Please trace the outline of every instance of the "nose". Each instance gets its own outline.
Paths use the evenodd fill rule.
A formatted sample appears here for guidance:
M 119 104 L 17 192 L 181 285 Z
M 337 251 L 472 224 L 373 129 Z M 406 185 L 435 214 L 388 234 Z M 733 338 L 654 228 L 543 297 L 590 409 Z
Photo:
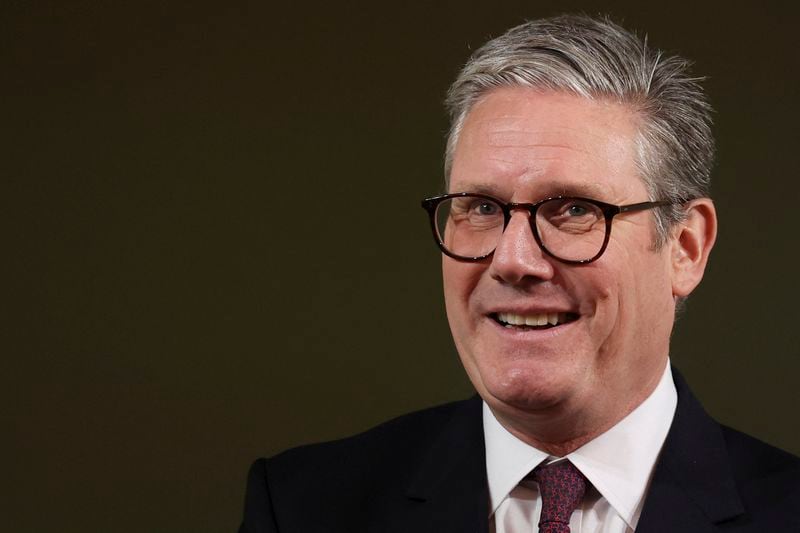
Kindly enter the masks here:
M 530 213 L 525 210 L 517 210 L 512 213 L 511 218 L 491 258 L 490 273 L 493 279 L 513 285 L 518 285 L 528 281 L 552 279 L 554 270 L 551 258 L 545 254 L 535 239 L 531 224 Z

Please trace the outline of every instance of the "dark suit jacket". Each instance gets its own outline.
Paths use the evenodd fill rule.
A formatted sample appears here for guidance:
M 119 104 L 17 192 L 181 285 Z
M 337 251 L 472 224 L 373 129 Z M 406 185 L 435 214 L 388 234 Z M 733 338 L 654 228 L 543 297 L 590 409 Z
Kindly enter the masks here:
M 361 533 L 486 533 L 488 529 L 488 496 L 480 398 L 475 398 L 410 414 L 348 439 L 292 449 L 273 458 L 256 460 L 250 471 L 241 533 Z M 741 532 L 800 532 L 800 459 L 727 427 L 720 426 L 706 414 L 678 373 L 674 373 L 679 399 L 675 417 L 660 457 L 636 532 L 650 533 Z

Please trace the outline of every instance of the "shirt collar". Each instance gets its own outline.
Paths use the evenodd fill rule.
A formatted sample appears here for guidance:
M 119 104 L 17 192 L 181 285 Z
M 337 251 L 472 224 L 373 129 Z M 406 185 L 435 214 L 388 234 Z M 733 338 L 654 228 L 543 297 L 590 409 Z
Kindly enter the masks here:
M 628 525 L 634 529 L 640 515 L 645 494 L 657 459 L 672 421 L 677 403 L 677 395 L 668 361 L 660 381 L 650 396 L 618 423 L 607 431 L 568 455 L 568 459 L 578 468 Z M 530 446 L 514 436 L 501 425 L 484 401 L 483 415 L 487 470 L 491 510 L 493 514 L 516 485 L 534 468 L 549 457 L 547 453 Z

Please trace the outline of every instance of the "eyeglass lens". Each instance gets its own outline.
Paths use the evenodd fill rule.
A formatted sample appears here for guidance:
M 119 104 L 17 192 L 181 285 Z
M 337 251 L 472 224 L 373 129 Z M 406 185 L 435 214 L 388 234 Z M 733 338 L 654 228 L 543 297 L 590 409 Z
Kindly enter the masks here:
M 594 203 L 572 198 L 556 198 L 540 203 L 534 222 L 542 246 L 552 255 L 567 261 L 582 261 L 591 259 L 599 253 L 604 243 L 606 231 L 606 221 L 603 211 Z M 438 237 L 448 251 L 455 255 L 467 258 L 484 256 L 492 252 L 498 245 L 505 229 L 505 216 L 500 204 L 482 197 L 462 196 L 443 200 L 438 206 L 436 213 Z

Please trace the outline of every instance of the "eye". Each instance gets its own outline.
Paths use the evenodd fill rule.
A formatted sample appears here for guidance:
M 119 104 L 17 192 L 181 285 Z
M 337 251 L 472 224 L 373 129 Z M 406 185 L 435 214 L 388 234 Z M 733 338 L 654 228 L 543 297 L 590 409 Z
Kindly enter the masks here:
M 595 223 L 603 218 L 603 214 L 597 205 L 589 201 L 578 198 L 553 198 L 542 203 L 537 215 L 537 220 L 545 221 L 552 226 L 560 229 L 573 231 L 579 228 L 591 228 Z
M 565 218 L 575 218 L 596 217 L 599 215 L 597 206 L 584 200 L 571 198 L 565 198 L 554 204 L 555 210 L 558 216 Z
M 497 214 L 499 210 L 499 206 L 493 202 L 485 201 L 478 201 L 473 206 L 473 211 L 478 214 L 484 216 L 493 215 Z
M 579 204 L 573 204 L 567 207 L 566 213 L 570 216 L 578 217 L 581 216 L 585 216 L 589 212 L 585 205 Z

